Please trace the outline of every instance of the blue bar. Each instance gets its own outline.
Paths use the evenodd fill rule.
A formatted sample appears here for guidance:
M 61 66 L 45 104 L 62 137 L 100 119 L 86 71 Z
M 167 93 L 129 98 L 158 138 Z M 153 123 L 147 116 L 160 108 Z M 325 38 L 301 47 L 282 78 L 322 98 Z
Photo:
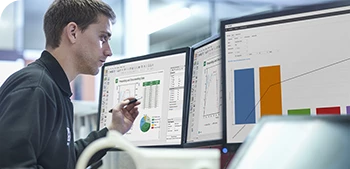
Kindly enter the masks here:
M 255 113 L 255 99 L 254 78 L 254 68 L 250 68 L 248 69 L 234 70 L 234 90 L 235 114 L 235 124 L 247 124 L 254 123 L 256 122 Z

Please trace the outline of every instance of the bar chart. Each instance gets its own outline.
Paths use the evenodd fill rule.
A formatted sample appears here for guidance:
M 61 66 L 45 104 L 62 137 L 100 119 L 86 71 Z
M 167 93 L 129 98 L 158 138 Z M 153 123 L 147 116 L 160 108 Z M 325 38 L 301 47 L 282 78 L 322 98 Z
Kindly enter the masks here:
M 335 105 L 324 105 L 309 107 L 289 107 L 283 108 L 287 111 L 283 111 L 282 107 L 283 105 L 282 100 L 289 99 L 282 96 L 282 86 L 289 83 L 290 79 L 299 83 L 297 77 L 301 78 L 300 75 L 282 80 L 281 77 L 281 65 L 274 65 L 272 66 L 257 67 L 258 72 L 256 76 L 254 73 L 254 68 L 237 69 L 233 71 L 234 79 L 234 124 L 253 124 L 257 122 L 257 117 L 272 115 L 331 115 L 350 114 L 350 105 L 344 105 L 344 113 L 341 113 L 341 106 Z M 297 92 L 299 90 L 294 90 L 295 92 L 293 97 L 301 95 L 301 94 Z M 313 102 L 313 96 L 308 96 L 311 102 Z M 305 75 L 314 76 L 313 74 L 308 74 L 304 73 Z M 260 92 L 256 93 L 256 88 L 258 88 Z M 303 83 L 304 87 L 306 88 L 307 84 Z M 255 79 L 258 77 L 258 84 Z M 302 82 L 306 82 L 303 78 Z M 317 74 L 314 70 L 313 73 Z
M 350 115 L 350 73 L 349 26 L 350 14 L 348 11 L 343 13 L 332 13 L 332 15 L 316 15 L 309 13 L 304 15 L 314 17 L 302 17 L 295 15 L 293 19 L 280 17 L 264 19 L 254 21 L 225 23 L 222 34 L 225 38 L 222 45 L 224 54 L 223 68 L 225 81 L 224 88 L 224 108 L 226 115 L 226 125 L 227 143 L 242 143 L 259 120 L 265 116 L 314 116 L 337 115 Z

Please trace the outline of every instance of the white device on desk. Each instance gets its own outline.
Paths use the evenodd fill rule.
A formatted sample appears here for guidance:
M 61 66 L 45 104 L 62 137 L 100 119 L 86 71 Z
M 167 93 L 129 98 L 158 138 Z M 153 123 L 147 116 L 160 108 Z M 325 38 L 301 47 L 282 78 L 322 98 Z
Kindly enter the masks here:
M 100 150 L 108 148 L 117 148 L 125 151 L 131 156 L 135 163 L 137 169 L 220 169 L 220 150 L 216 149 L 189 149 L 155 148 L 142 148 L 136 147 L 123 137 L 119 132 L 113 131 L 109 131 L 106 137 L 97 140 L 89 145 L 83 152 L 77 162 L 76 169 L 86 169 L 88 162 L 93 155 Z
M 349 169 L 350 165 L 350 131 L 350 115 L 344 115 L 339 116 L 335 115 L 324 115 L 322 116 L 265 116 L 259 121 L 243 144 L 241 145 L 227 169 Z

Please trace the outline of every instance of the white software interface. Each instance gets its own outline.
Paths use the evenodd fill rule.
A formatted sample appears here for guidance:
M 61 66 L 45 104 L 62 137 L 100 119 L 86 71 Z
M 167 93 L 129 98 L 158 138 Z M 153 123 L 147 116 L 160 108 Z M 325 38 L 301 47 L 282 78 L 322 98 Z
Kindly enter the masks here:
M 222 106 L 222 92 L 221 63 L 221 57 L 220 40 L 216 40 L 199 48 L 194 50 L 193 59 L 193 67 L 190 96 L 190 106 L 188 127 L 187 138 L 187 143 L 203 141 L 217 140 L 222 138 L 222 122 L 221 124 L 222 116 L 221 112 Z
M 321 115 L 328 114 L 341 115 L 350 114 L 350 31 L 350 7 L 344 7 L 320 11 L 255 21 L 225 25 L 226 100 L 227 121 L 227 143 L 233 143 L 242 142 L 260 117 L 267 115 Z
M 139 107 L 139 115 L 134 122 L 132 127 L 124 136 L 137 146 L 166 145 L 181 145 L 181 140 L 182 124 L 185 74 L 186 52 L 168 56 L 164 56 L 140 61 L 135 61 L 127 63 L 106 66 L 104 70 L 100 120 L 100 128 L 110 125 L 111 119 L 111 115 L 108 111 L 118 103 L 129 97 L 142 97 Z

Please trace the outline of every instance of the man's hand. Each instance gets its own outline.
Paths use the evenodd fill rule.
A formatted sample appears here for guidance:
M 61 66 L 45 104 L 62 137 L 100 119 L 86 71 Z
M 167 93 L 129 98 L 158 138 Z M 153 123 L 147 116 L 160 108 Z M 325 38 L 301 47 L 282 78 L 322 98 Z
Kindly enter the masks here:
M 112 109 L 112 122 L 110 126 L 107 128 L 110 130 L 115 130 L 123 134 L 125 134 L 131 127 L 134 121 L 138 115 L 139 114 L 137 105 L 141 104 L 140 103 L 139 101 L 132 103 L 128 105 L 129 101 L 135 98 L 131 97 L 129 98 L 128 98 Z

